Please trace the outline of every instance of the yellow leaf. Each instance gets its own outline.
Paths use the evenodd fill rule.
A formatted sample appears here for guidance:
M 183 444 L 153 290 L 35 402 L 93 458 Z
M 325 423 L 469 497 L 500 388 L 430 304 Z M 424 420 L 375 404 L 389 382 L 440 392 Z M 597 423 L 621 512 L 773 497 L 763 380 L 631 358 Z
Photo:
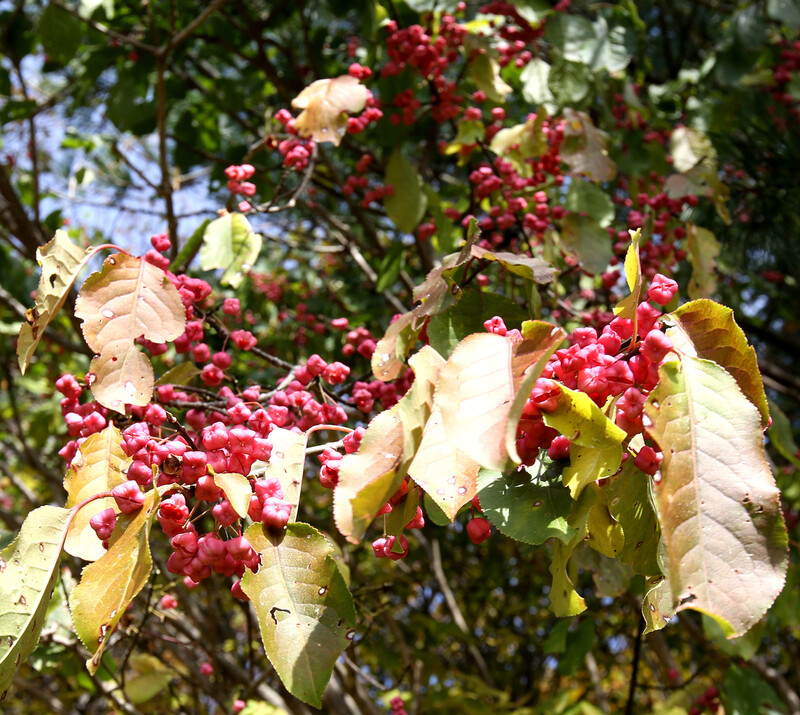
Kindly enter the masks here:
M 303 90 L 292 102 L 293 108 L 303 110 L 295 121 L 295 126 L 300 135 L 317 142 L 330 142 L 338 146 L 345 133 L 347 124 L 347 113 L 358 113 L 364 108 L 367 98 L 367 89 L 355 78 L 348 74 L 334 78 L 317 80 Z

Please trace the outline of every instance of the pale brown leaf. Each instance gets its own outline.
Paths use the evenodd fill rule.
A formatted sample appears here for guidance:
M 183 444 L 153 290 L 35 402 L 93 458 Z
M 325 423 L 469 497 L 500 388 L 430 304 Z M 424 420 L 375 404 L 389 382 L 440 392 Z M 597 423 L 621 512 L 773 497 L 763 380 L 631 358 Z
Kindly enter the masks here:
M 564 110 L 565 122 L 564 142 L 561 152 L 562 159 L 575 173 L 584 175 L 597 182 L 603 182 L 613 180 L 617 172 L 616 164 L 610 158 L 606 149 L 609 137 L 605 132 L 596 128 L 588 114 L 567 108 Z
M 295 126 L 300 135 L 316 142 L 330 142 L 338 146 L 345 133 L 347 124 L 347 114 L 359 112 L 364 108 L 368 96 L 366 87 L 360 84 L 359 80 L 349 75 L 345 75 L 334 78 L 317 80 L 303 90 L 292 102 L 293 108 L 303 110 L 295 121 Z

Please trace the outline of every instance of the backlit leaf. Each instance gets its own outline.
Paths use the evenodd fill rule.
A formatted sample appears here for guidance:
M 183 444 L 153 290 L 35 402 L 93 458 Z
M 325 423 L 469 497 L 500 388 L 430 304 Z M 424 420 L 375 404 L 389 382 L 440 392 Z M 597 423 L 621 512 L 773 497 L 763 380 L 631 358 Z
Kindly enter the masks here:
M 384 205 L 388 216 L 393 222 L 399 231 L 411 234 L 423 218 L 427 205 L 427 197 L 424 192 L 422 179 L 414 165 L 398 150 L 392 153 L 387 163 L 385 178 L 385 184 L 393 186 L 395 193 L 384 196 Z
M 275 428 L 270 433 L 269 438 L 272 448 L 270 459 L 264 466 L 263 473 L 266 478 L 276 478 L 280 482 L 283 494 L 283 498 L 293 504 L 292 520 L 296 515 L 301 489 L 307 439 L 306 434 L 300 434 L 281 428 Z
M 717 282 L 715 273 L 716 259 L 720 255 L 721 245 L 713 233 L 707 229 L 699 227 L 690 223 L 687 227 L 688 232 L 686 245 L 689 260 L 692 265 L 692 275 L 688 287 L 689 297 L 694 298 L 706 298 L 712 295 L 716 289 Z
M 507 270 L 528 280 L 543 284 L 551 282 L 557 272 L 555 268 L 541 258 L 506 252 L 493 252 L 479 246 L 472 245 L 472 255 L 480 259 L 490 261 L 496 261 L 503 265 Z
M 86 439 L 73 459 L 64 480 L 64 487 L 68 495 L 66 507 L 70 508 L 97 494 L 108 491 L 127 480 L 127 468 L 131 460 L 122 449 L 123 440 L 120 431 L 112 424 L 100 432 L 92 435 Z M 116 504 L 112 497 L 92 501 L 78 511 L 70 526 L 64 548 L 71 555 L 86 561 L 95 561 L 106 553 L 99 538 L 88 522 L 93 516 L 108 508 L 115 508 Z
M 262 247 L 262 235 L 254 232 L 250 223 L 244 215 L 235 212 L 228 213 L 213 221 L 206 226 L 199 255 L 203 270 L 225 269 L 220 279 L 222 284 L 237 288 L 258 257 Z
M 41 274 L 35 297 L 35 306 L 26 313 L 27 322 L 22 324 L 17 345 L 17 353 L 21 370 L 24 374 L 46 327 L 61 308 L 77 275 L 92 255 L 73 243 L 66 231 L 57 230 L 53 239 L 36 251 L 37 261 L 41 267 Z
M 422 440 L 408 469 L 408 473 L 446 515 L 453 522 L 460 508 L 474 497 L 477 491 L 477 480 L 479 464 L 455 447 L 447 438 L 438 406 L 434 406 L 433 411 L 425 426 Z
M 292 108 L 303 110 L 295 120 L 295 126 L 299 134 L 316 142 L 330 142 L 338 146 L 345 134 L 347 125 L 347 114 L 361 112 L 367 101 L 367 89 L 355 78 L 349 75 L 344 75 L 339 77 L 317 80 L 307 87 L 296 97 L 292 100 Z
M 129 604 L 146 584 L 151 572 L 152 562 L 149 544 L 149 533 L 160 501 L 158 489 L 151 489 L 145 496 L 144 504 L 137 512 L 121 518 L 114 531 L 108 551 L 98 560 L 84 568 L 80 582 L 73 590 L 70 597 L 70 605 L 76 633 L 92 655 L 85 664 L 90 673 L 96 673 L 104 650 L 116 626 Z
M 604 182 L 614 180 L 618 168 L 610 158 L 606 148 L 609 138 L 607 134 L 594 126 L 590 116 L 586 113 L 567 108 L 564 110 L 565 124 L 564 141 L 561 151 L 562 160 L 577 174 L 583 174 L 593 181 L 598 182 Z
M 615 215 L 615 207 L 607 192 L 597 185 L 589 181 L 575 178 L 571 183 L 565 199 L 565 207 L 568 211 L 587 215 L 593 219 L 597 224 L 604 228 L 610 225 Z
M 44 506 L 36 509 L 27 516 L 16 539 L 0 553 L 0 702 L 4 699 L 10 689 L 15 673 L 37 644 L 54 587 L 58 579 L 58 566 L 72 511 L 52 506 Z
M 134 705 L 149 701 L 164 689 L 178 675 L 172 667 L 166 665 L 159 659 L 152 655 L 145 653 L 133 653 L 128 660 L 127 665 L 124 690 L 127 697 Z
M 315 528 L 303 523 L 290 523 L 284 533 L 273 533 L 254 523 L 244 534 L 261 557 L 261 564 L 257 573 L 247 571 L 242 580 L 242 589 L 250 598 L 257 614 L 262 638 L 267 656 L 289 692 L 303 701 L 316 707 L 321 707 L 321 699 L 335 663 L 354 635 L 355 611 L 352 598 L 333 557 L 333 546 Z
M 606 269 L 613 254 L 612 243 L 607 231 L 602 227 L 591 217 L 574 214 L 567 214 L 562 223 L 562 232 L 560 236 L 561 245 L 565 252 L 573 254 L 580 262 L 584 269 L 591 274 L 600 274 Z
M 520 75 L 520 79 L 522 83 L 522 93 L 525 101 L 535 106 L 546 105 L 545 111 L 538 114 L 547 113 L 554 106 L 554 98 L 549 86 L 550 65 L 545 61 L 539 58 L 534 58 L 525 66 Z
M 503 471 L 509 460 L 520 462 L 515 447 L 517 425 L 525 402 L 533 385 L 547 361 L 563 338 L 563 331 L 545 323 L 529 322 L 523 333 L 524 341 L 515 344 L 505 337 L 490 333 L 480 333 L 467 336 L 453 352 L 441 372 L 435 400 L 441 410 L 443 422 L 448 439 L 458 448 L 484 467 Z
M 358 451 L 344 456 L 339 472 L 339 480 L 334 490 L 334 516 L 338 530 L 352 543 L 357 543 L 380 509 L 397 490 L 405 477 L 409 466 L 422 440 L 424 427 L 431 412 L 434 386 L 443 360 L 432 348 L 426 346 L 409 361 L 415 373 L 415 380 L 411 388 L 394 407 L 377 415 L 369 424 Z
M 634 231 L 629 231 L 631 243 L 627 250 L 624 266 L 627 285 L 630 293 L 614 307 L 614 314 L 620 318 L 636 320 L 636 309 L 639 304 L 642 285 L 642 277 L 639 247 L 641 236 L 641 228 Z
M 706 299 L 699 299 L 685 304 L 664 318 L 672 327 L 667 332 L 675 347 L 684 354 L 713 361 L 722 366 L 736 381 L 742 392 L 760 410 L 762 430 L 769 424 L 769 410 L 754 348 L 748 344 L 745 334 L 735 322 L 732 309 Z
M 237 473 L 214 473 L 214 482 L 224 493 L 232 508 L 242 518 L 246 518 L 251 497 L 253 493 L 250 483 L 247 477 Z
M 786 536 L 777 488 L 765 458 L 758 410 L 740 391 L 732 375 L 711 361 L 685 356 L 682 360 L 665 363 L 660 369 L 661 381 L 649 398 L 644 411 L 653 423 L 649 430 L 664 452 L 661 481 L 653 488 L 665 547 L 673 604 L 678 611 L 688 608 L 700 610 L 715 618 L 729 637 L 742 634 L 756 623 L 782 590 L 787 565 Z
M 566 542 L 570 541 L 578 531 L 568 525 L 567 520 L 573 506 L 569 491 L 559 483 L 548 484 L 534 479 L 529 470 L 513 471 L 505 475 L 491 470 L 482 470 L 478 478 L 478 493 L 483 515 L 505 536 L 528 544 L 539 545 L 551 537 Z
M 622 443 L 628 435 L 609 419 L 588 395 L 559 385 L 562 393 L 556 410 L 543 415 L 546 424 L 554 428 L 571 440 L 569 466 L 564 469 L 563 482 L 570 490 L 572 496 L 575 500 L 587 484 L 615 473 L 620 465 L 622 454 Z
M 106 259 L 102 270 L 91 275 L 84 284 L 77 299 L 75 313 L 83 322 L 82 329 L 87 345 L 99 355 L 93 359 L 90 372 L 93 376 L 91 389 L 96 400 L 107 408 L 124 413 L 125 403 L 142 406 L 148 404 L 154 384 L 152 367 L 148 358 L 135 347 L 134 341 L 141 336 L 158 344 L 176 339 L 183 333 L 185 326 L 185 310 L 177 290 L 168 279 L 164 271 L 144 260 L 125 254 L 117 254 Z
M 486 95 L 489 100 L 496 103 L 504 104 L 506 96 L 513 90 L 502 79 L 500 75 L 500 67 L 496 59 L 492 58 L 484 51 L 474 56 L 470 65 L 475 83 Z

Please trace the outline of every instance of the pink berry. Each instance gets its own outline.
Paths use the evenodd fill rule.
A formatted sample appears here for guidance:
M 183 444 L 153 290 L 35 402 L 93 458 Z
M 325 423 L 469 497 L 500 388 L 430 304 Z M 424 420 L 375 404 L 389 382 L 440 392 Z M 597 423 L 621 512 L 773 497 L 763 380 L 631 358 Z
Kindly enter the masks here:
M 140 509 L 144 502 L 144 495 L 136 481 L 129 480 L 119 485 L 112 490 L 112 494 L 120 511 L 125 514 L 130 514 Z
M 467 533 L 471 541 L 476 544 L 480 544 L 491 536 L 491 525 L 487 520 L 481 517 L 475 517 L 468 522 L 466 527 Z

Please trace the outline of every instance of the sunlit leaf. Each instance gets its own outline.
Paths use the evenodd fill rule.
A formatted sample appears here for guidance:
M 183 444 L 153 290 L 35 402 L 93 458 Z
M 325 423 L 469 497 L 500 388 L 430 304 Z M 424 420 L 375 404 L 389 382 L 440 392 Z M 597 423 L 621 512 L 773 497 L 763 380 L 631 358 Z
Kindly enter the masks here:
M 740 391 L 733 377 L 716 363 L 687 356 L 660 366 L 661 382 L 649 397 L 645 410 L 653 424 L 648 430 L 663 450 L 662 476 L 654 491 L 665 547 L 673 601 L 677 610 L 698 609 L 715 618 L 728 636 L 741 635 L 756 623 L 782 590 L 787 565 L 786 536 L 777 488 L 765 458 L 758 410 Z
M 551 537 L 568 543 L 578 533 L 566 522 L 574 504 L 568 490 L 559 483 L 548 484 L 534 479 L 531 473 L 533 468 L 527 470 L 513 471 L 505 475 L 488 470 L 482 470 L 478 478 L 478 493 L 483 515 L 505 536 L 528 544 L 539 545 Z
M 239 286 L 245 275 L 252 267 L 260 254 L 262 243 L 262 236 L 254 231 L 250 223 L 244 215 L 235 212 L 228 213 L 213 221 L 206 226 L 199 255 L 203 270 L 225 269 L 219 281 L 224 285 L 229 285 L 235 288 Z
M 135 705 L 149 701 L 165 689 L 177 674 L 175 670 L 154 656 L 146 653 L 134 653 L 128 658 L 124 690 L 128 699 Z
M 545 110 L 538 114 L 545 114 L 555 108 L 553 95 L 549 87 L 550 64 L 538 57 L 532 59 L 521 72 L 520 77 L 522 84 L 522 93 L 525 100 L 534 106 L 545 105 Z
M 242 518 L 246 517 L 253 492 L 247 477 L 237 473 L 214 473 L 214 482 L 216 486 L 223 490 L 226 498 L 235 512 Z
M 131 460 L 122 449 L 123 440 L 120 431 L 112 424 L 100 432 L 92 435 L 86 439 L 73 459 L 64 480 L 64 487 L 68 495 L 66 507 L 70 508 L 97 494 L 109 491 L 127 480 L 127 468 Z M 71 555 L 86 561 L 95 561 L 106 553 L 99 538 L 88 522 L 93 516 L 108 508 L 115 508 L 115 500 L 110 497 L 92 501 L 78 511 L 70 526 L 64 548 Z
M 554 428 L 571 440 L 569 466 L 564 469 L 563 478 L 564 485 L 569 488 L 573 499 L 577 498 L 586 485 L 599 479 L 612 475 L 619 468 L 622 456 L 622 443 L 628 435 L 609 419 L 588 395 L 559 385 L 562 393 L 556 410 L 543 415 L 546 424 Z
M 540 258 L 527 256 L 523 254 L 490 251 L 482 247 L 472 245 L 472 255 L 480 259 L 490 261 L 497 261 L 509 271 L 528 280 L 543 284 L 551 282 L 557 272 L 553 266 Z
M 565 207 L 568 211 L 587 215 L 603 228 L 608 227 L 613 221 L 615 214 L 615 207 L 608 193 L 597 185 L 590 181 L 578 179 L 574 179 L 571 183 L 565 199 Z
M 397 490 L 402 482 L 422 440 L 424 428 L 432 409 L 434 387 L 443 359 L 431 348 L 427 346 L 409 360 L 415 374 L 415 381 L 410 389 L 394 407 L 377 415 L 369 424 L 358 451 L 343 458 L 339 472 L 339 479 L 334 491 L 334 516 L 338 530 L 351 542 L 357 543 L 380 509 Z
M 715 272 L 716 266 L 716 258 L 720 255 L 721 245 L 713 233 L 707 229 L 699 227 L 693 224 L 688 224 L 687 242 L 686 246 L 689 260 L 692 265 L 692 274 L 688 288 L 689 296 L 693 298 L 706 298 L 712 295 L 716 289 L 717 283 Z
M 631 243 L 627 250 L 624 265 L 626 280 L 630 293 L 614 307 L 614 314 L 620 318 L 636 320 L 636 309 L 639 304 L 642 285 L 642 277 L 639 247 L 641 236 L 641 228 L 634 231 L 629 231 Z
M 0 702 L 7 695 L 17 670 L 37 644 L 53 589 L 58 579 L 58 566 L 72 511 L 52 506 L 42 506 L 28 514 L 16 539 L 0 553 Z
M 447 516 L 450 521 L 454 521 L 459 509 L 476 495 L 479 465 L 458 449 L 447 439 L 439 408 L 435 405 L 433 411 L 425 426 L 422 440 L 408 469 L 409 474 Z
M 474 81 L 478 88 L 484 92 L 489 100 L 496 103 L 504 103 L 506 96 L 513 90 L 503 80 L 500 75 L 500 67 L 496 59 L 492 58 L 485 52 L 479 52 L 473 58 L 470 64 Z
M 135 346 L 134 341 L 141 336 L 158 344 L 176 339 L 183 333 L 185 326 L 185 310 L 177 290 L 163 271 L 144 260 L 125 254 L 117 254 L 106 259 L 102 271 L 92 274 L 85 282 L 77 298 L 75 313 L 83 322 L 82 328 L 85 339 L 90 348 L 99 354 L 92 362 L 90 368 L 92 392 L 98 402 L 108 408 L 123 413 L 126 403 L 141 406 L 149 403 L 154 382 L 152 366 L 147 358 Z
M 265 477 L 278 479 L 281 485 L 284 499 L 293 504 L 292 520 L 296 515 L 301 489 L 307 439 L 306 434 L 300 434 L 281 428 L 275 428 L 270 433 L 269 438 L 272 448 L 270 459 L 264 466 L 263 473 Z
M 672 327 L 667 332 L 676 348 L 684 354 L 711 360 L 720 365 L 733 376 L 742 392 L 760 410 L 762 430 L 769 424 L 769 410 L 754 348 L 748 344 L 745 334 L 736 323 L 731 309 L 709 300 L 699 299 L 685 304 L 664 318 Z
M 505 337 L 490 333 L 480 333 L 468 336 L 453 352 L 441 372 L 435 400 L 441 410 L 443 422 L 448 439 L 458 448 L 484 467 L 503 471 L 509 461 L 520 462 L 516 450 L 516 428 L 525 402 L 534 383 L 564 335 L 563 331 L 548 324 L 531 321 L 523 331 L 524 341 L 515 344 Z
M 295 120 L 295 127 L 300 135 L 316 142 L 330 142 L 338 146 L 345 134 L 347 125 L 347 114 L 361 112 L 366 104 L 368 94 L 366 87 L 360 84 L 359 80 L 349 75 L 345 75 L 334 78 L 321 79 L 314 82 L 303 90 L 299 95 L 292 100 L 292 107 L 303 110 Z
M 663 576 L 654 576 L 646 579 L 645 586 L 646 591 L 642 606 L 642 614 L 646 625 L 644 634 L 662 629 L 671 621 L 675 614 L 669 579 Z
M 261 557 L 261 564 L 257 573 L 247 571 L 242 580 L 242 590 L 249 596 L 256 611 L 266 654 L 286 687 L 294 696 L 315 707 L 321 707 L 323 692 L 329 680 L 335 663 L 354 635 L 355 611 L 352 598 L 332 556 L 333 548 L 326 538 L 307 523 L 290 523 L 285 532 L 273 533 L 254 523 L 244 534 Z
M 27 322 L 21 325 L 17 346 L 17 353 L 21 370 L 24 374 L 46 327 L 64 304 L 74 280 L 91 255 L 73 243 L 66 231 L 58 230 L 51 241 L 36 250 L 37 261 L 41 267 L 41 274 L 35 297 L 35 307 L 29 310 L 26 315 Z
M 71 593 L 70 605 L 76 632 L 92 656 L 85 663 L 90 673 L 96 673 L 104 650 L 116 626 L 129 604 L 145 585 L 150 575 L 152 564 L 149 542 L 150 529 L 160 501 L 158 490 L 152 489 L 145 496 L 144 505 L 130 516 L 123 516 L 115 529 L 107 553 L 83 570 L 80 582 Z

